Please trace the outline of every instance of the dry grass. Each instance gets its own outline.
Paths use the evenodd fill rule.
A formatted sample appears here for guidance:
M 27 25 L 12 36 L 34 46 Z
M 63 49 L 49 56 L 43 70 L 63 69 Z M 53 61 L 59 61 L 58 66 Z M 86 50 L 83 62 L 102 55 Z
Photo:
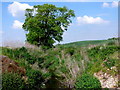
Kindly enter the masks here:
M 63 82 L 67 87 L 71 88 L 75 87 L 73 86 L 76 81 L 76 79 L 78 75 L 79 74 L 84 71 L 83 70 L 83 68 L 82 70 L 80 66 L 79 68 L 79 66 L 81 62 L 79 62 L 73 59 L 72 60 L 70 55 L 65 55 L 65 53 L 66 52 L 62 51 L 62 58 L 59 57 L 60 62 L 62 60 L 60 59 L 65 60 L 65 65 L 67 68 L 69 72 L 70 73 L 62 73 L 61 71 L 61 75 L 66 78 L 65 79 Z M 62 64 L 61 64 L 58 66 L 62 66 Z

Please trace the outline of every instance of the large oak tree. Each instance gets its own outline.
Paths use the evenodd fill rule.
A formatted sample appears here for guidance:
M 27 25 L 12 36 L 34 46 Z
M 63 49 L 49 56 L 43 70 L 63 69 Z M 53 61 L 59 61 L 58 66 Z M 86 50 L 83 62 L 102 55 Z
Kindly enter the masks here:
M 23 29 L 29 33 L 26 34 L 27 42 L 28 42 L 35 45 L 39 46 L 43 46 L 52 47 L 55 42 L 58 41 L 58 42 L 62 41 L 62 36 L 64 31 L 67 30 L 67 29 L 71 22 L 72 24 L 71 17 L 75 17 L 74 11 L 72 10 L 70 10 L 65 7 L 56 7 L 55 5 L 49 4 L 46 4 L 42 5 L 36 5 L 32 8 L 34 9 L 26 9 L 26 13 L 25 14 L 26 18 L 24 23 L 23 25 Z

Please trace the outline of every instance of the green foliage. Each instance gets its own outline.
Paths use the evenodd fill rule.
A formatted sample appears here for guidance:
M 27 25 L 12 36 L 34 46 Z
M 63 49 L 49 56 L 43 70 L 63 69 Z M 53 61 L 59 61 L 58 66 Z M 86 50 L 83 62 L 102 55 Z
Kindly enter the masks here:
M 104 62 L 105 66 L 109 68 L 109 69 L 113 66 L 115 66 L 115 63 L 116 59 L 109 59 Z
M 115 42 L 110 42 L 106 45 L 115 45 Z
M 83 74 L 82 76 L 77 78 L 75 85 L 76 90 L 78 88 L 83 88 L 81 89 L 87 88 L 100 89 L 101 87 L 100 81 L 95 77 L 91 75 L 87 74 Z
M 74 15 L 74 11 L 72 10 L 70 10 L 65 7 L 56 7 L 55 5 L 49 4 L 46 4 L 42 5 L 36 5 L 32 8 L 34 9 L 26 9 L 26 12 L 25 17 L 26 15 L 25 23 L 23 25 L 23 29 L 26 31 L 28 31 L 27 35 L 26 33 L 27 41 L 30 43 L 38 46 L 42 45 L 41 46 L 53 47 L 53 45 L 57 40 L 58 42 L 62 41 L 62 36 L 64 31 L 68 29 L 67 28 L 72 21 L 71 22 L 71 17 L 72 17 L 76 16 Z M 34 13 L 35 12 L 37 13 Z
M 65 49 L 66 53 L 67 54 L 68 54 L 72 56 L 75 52 L 76 48 L 72 47 L 68 47 Z
M 98 46 L 88 50 L 88 55 L 90 59 L 90 62 L 88 63 L 86 71 L 92 74 L 101 70 L 105 72 L 106 71 L 108 70 L 104 70 L 107 68 L 109 68 L 109 69 L 113 66 L 117 66 L 117 62 L 116 64 L 117 59 L 116 58 L 114 59 L 110 56 L 112 55 L 119 50 L 119 47 L 115 45 L 108 45 L 106 46 Z M 108 71 L 110 72 L 111 72 L 113 71 Z
M 24 47 L 21 48 L 12 49 L 4 48 L 2 51 L 2 52 L 5 56 L 6 55 L 12 59 L 19 60 L 19 59 L 23 59 L 29 63 L 29 64 L 33 64 L 38 60 L 40 59 L 32 55 L 30 55 L 30 54 L 26 48 Z
M 33 69 L 29 70 L 28 70 L 26 75 L 27 75 L 28 78 L 27 83 L 28 83 L 27 88 L 30 89 L 38 89 L 42 87 L 42 83 L 44 82 L 44 79 L 41 72 L 37 70 L 31 70 Z
M 69 72 L 66 66 L 63 64 L 63 66 L 61 68 L 61 72 L 66 73 L 64 74 L 68 73 L 69 73 Z
M 45 58 L 41 57 L 39 58 L 37 58 L 38 65 L 40 68 L 44 68 L 42 66 L 43 62 L 44 64 Z
M 95 72 L 99 72 L 101 69 L 104 73 L 103 69 L 110 68 L 113 66 L 118 66 L 118 64 L 119 64 L 117 59 L 119 59 L 117 54 L 118 54 L 119 47 L 115 45 L 108 45 L 109 39 L 108 42 L 106 40 L 104 41 L 99 41 L 91 42 L 91 44 L 95 44 L 96 43 L 97 45 L 100 43 L 106 43 L 105 45 L 102 45 L 96 46 L 93 48 L 86 47 L 82 48 L 78 46 L 67 45 L 58 45 L 54 48 L 46 49 L 46 47 L 44 51 L 40 49 L 29 49 L 24 47 L 20 48 L 12 49 L 6 48 L 2 48 L 3 55 L 5 55 L 11 58 L 11 59 L 21 63 L 25 68 L 27 72 L 26 73 L 26 74 L 28 78 L 26 82 L 26 89 L 34 90 L 34 89 L 38 90 L 40 88 L 46 87 L 50 88 L 57 87 L 69 87 L 65 84 L 67 83 L 68 85 L 69 81 L 75 80 L 73 72 L 75 72 L 75 75 L 78 77 L 76 82 L 75 85 L 76 88 L 100 88 L 98 79 L 97 81 L 96 78 L 92 76 Z M 84 44 L 83 46 L 89 45 L 90 44 L 90 40 L 89 42 L 85 41 L 87 42 L 80 42 Z M 83 74 L 83 71 L 87 73 L 90 73 L 88 74 Z M 70 82 L 69 86 L 72 83 L 73 86 L 74 82 Z M 83 65 L 85 70 L 81 69 L 82 67 Z M 77 72 L 76 74 L 77 70 L 79 70 L 78 73 Z M 117 73 L 116 71 L 115 74 Z
M 0 55 L 2 55 L 2 47 L 0 47 Z
M 107 40 L 118 40 L 118 38 L 112 37 L 114 38 L 110 38 Z
M 88 50 L 89 56 L 94 59 L 103 59 L 101 60 L 107 59 L 109 55 L 114 53 L 114 52 L 119 50 L 119 47 L 114 45 L 115 46 L 109 46 L 105 47 L 101 46 L 100 48 L 100 46 L 92 48 L 93 49 Z
M 64 44 L 64 47 L 73 46 L 82 47 L 86 47 L 90 45 L 100 45 L 107 44 L 109 41 L 112 42 L 111 40 L 107 41 L 109 40 L 91 40 L 89 41 L 82 41 L 74 42 L 66 44 Z
M 21 76 L 16 73 L 4 73 L 2 76 L 2 90 L 23 90 L 25 86 L 24 80 L 21 78 Z
M 45 57 L 46 61 L 44 64 L 44 67 L 48 68 L 48 70 L 54 70 L 52 71 L 56 70 L 59 64 L 59 59 L 55 56 L 47 56 Z
M 95 72 L 99 72 L 101 70 L 105 68 L 102 66 L 103 60 L 98 60 L 94 59 L 96 60 L 92 60 L 87 64 L 86 71 L 87 72 L 91 73 L 89 74 L 94 74 Z

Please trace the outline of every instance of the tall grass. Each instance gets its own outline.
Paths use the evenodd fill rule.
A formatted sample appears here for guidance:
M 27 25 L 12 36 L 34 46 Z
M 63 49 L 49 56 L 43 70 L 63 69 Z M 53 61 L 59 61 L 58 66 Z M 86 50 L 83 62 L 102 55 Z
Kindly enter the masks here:
M 64 88 L 67 87 L 73 88 L 75 84 L 78 77 L 82 76 L 83 73 L 86 73 L 92 75 L 96 72 L 102 70 L 104 71 L 113 66 L 117 66 L 118 64 L 118 62 L 116 62 L 117 59 L 115 55 L 116 55 L 116 50 L 117 52 L 119 48 L 114 42 L 114 40 L 111 44 L 110 40 L 103 40 L 101 41 L 86 41 L 78 42 L 70 44 L 62 45 L 58 45 L 54 48 L 48 49 L 49 50 L 44 50 L 40 47 L 37 47 L 33 45 L 28 44 L 27 43 L 25 47 L 17 48 L 9 48 L 3 47 L 2 50 L 3 51 L 2 54 L 8 56 L 12 59 L 19 63 L 26 68 L 27 72 L 30 72 L 31 70 L 40 71 L 42 75 L 41 76 L 45 81 L 40 83 L 44 83 L 42 84 L 46 85 L 42 87 L 51 87 L 54 85 L 50 83 L 54 83 L 56 86 Z M 113 61 L 114 59 L 116 61 L 115 62 Z M 114 54 L 114 58 L 112 58 L 113 56 Z M 113 71 L 109 72 L 112 73 L 112 72 Z M 92 46 L 89 45 L 91 44 Z

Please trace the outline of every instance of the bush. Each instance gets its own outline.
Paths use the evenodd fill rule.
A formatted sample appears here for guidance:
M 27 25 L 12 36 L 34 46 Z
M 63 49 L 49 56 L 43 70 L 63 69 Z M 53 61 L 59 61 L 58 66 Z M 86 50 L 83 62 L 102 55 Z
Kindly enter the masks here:
M 42 64 L 42 62 L 43 64 L 45 59 L 42 57 L 38 58 L 37 57 L 38 66 L 41 68 L 43 68 Z
M 93 59 L 99 59 L 103 60 L 107 58 L 110 54 L 112 54 L 120 49 L 119 48 L 118 46 L 114 46 L 102 47 L 103 46 L 100 47 L 98 46 L 93 48 L 89 50 L 88 51 L 89 57 Z
M 30 54 L 26 48 L 24 47 L 21 48 L 13 49 L 4 48 L 3 50 L 3 54 L 7 56 L 12 59 L 17 60 L 24 59 L 25 60 L 30 64 L 34 64 L 36 62 L 37 58 L 37 57 L 30 55 Z
M 42 78 L 42 73 L 40 71 L 36 70 L 29 70 L 28 72 L 27 70 L 28 82 L 28 87 L 26 88 L 31 89 L 37 89 L 41 88 L 42 84 L 44 81 L 43 76 Z
M 87 74 L 83 74 L 81 77 L 77 78 L 75 85 L 75 88 L 95 88 L 100 89 L 101 87 L 101 85 L 98 79 L 95 77 L 91 75 Z
M 72 47 L 67 47 L 65 51 L 66 53 L 67 54 L 68 54 L 72 56 L 75 52 L 76 48 Z
M 110 42 L 106 45 L 115 45 L 115 42 Z
M 113 59 L 108 59 L 108 60 L 104 62 L 105 66 L 109 68 L 110 68 L 115 65 L 115 61 L 117 60 Z
M 22 80 L 21 76 L 16 73 L 4 73 L 2 76 L 2 90 L 22 90 L 23 89 L 25 85 L 24 80 Z

